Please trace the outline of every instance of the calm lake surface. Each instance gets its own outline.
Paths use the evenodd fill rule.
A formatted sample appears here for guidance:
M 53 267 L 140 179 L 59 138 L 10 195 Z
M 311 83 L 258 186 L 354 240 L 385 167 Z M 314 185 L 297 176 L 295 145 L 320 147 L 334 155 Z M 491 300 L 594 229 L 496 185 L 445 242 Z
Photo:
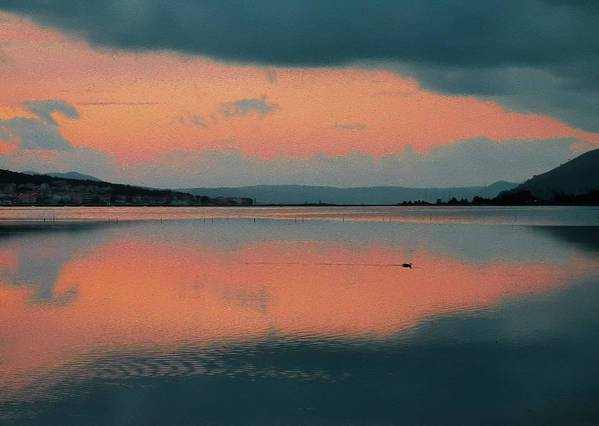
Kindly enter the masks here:
M 0 425 L 198 425 L 209 424 L 354 425 L 599 425 L 599 209 L 566 207 L 506 208 L 435 207 L 305 208 L 0 208 Z M 400 266 L 412 261 L 412 270 Z

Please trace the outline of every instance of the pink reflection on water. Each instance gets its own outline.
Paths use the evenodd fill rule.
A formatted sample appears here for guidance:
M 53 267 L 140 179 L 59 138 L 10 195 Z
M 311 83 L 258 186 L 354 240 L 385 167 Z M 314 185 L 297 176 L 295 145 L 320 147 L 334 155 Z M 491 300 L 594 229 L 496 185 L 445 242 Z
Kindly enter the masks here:
M 346 342 L 361 339 L 385 339 L 416 326 L 423 320 L 452 312 L 482 309 L 510 298 L 547 292 L 597 267 L 591 259 L 575 256 L 568 266 L 533 262 L 497 262 L 474 264 L 430 253 L 422 247 L 411 255 L 416 268 L 409 270 L 399 266 L 406 257 L 402 249 L 383 242 L 363 244 L 325 241 L 251 241 L 229 248 L 193 240 L 167 241 L 123 233 L 67 261 L 63 266 L 55 284 L 55 293 L 75 295 L 65 304 L 33 304 L 28 290 L 0 277 L 0 342 L 0 371 L 6 391 L 22 389 L 37 377 L 60 368 L 77 358 L 98 350 L 134 347 L 164 347 L 225 341 L 240 343 L 260 340 L 275 333 L 281 338 L 300 339 L 339 339 Z M 0 269 L 19 267 L 9 248 L 0 252 Z

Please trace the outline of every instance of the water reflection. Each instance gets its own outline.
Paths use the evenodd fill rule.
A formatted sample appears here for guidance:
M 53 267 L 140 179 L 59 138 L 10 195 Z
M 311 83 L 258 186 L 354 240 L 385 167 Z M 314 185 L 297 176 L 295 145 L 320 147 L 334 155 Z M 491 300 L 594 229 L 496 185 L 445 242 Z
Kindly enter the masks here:
M 106 233 L 92 232 L 104 225 L 91 224 L 63 224 L 43 226 L 8 226 L 1 228 L 0 237 L 0 283 L 8 284 L 17 287 L 29 288 L 31 295 L 31 301 L 35 303 L 60 304 L 67 303 L 72 300 L 76 293 L 75 288 L 68 289 L 58 295 L 54 289 L 64 264 L 74 257 L 84 255 L 88 247 L 93 247 L 108 237 Z
M 300 222 L 313 220 L 371 222 L 386 222 L 444 224 L 493 224 L 539 226 L 599 226 L 599 207 L 547 206 L 522 206 L 514 207 L 492 206 L 435 206 L 431 207 L 381 206 L 331 207 L 306 207 L 227 207 L 223 208 L 215 207 L 83 207 L 75 208 L 53 207 L 6 207 L 0 210 L 0 222 L 9 223 L 55 221 L 148 221 L 171 220 L 200 220 L 209 222 L 226 219 L 271 220 Z
M 0 405 L 4 419 L 52 424 L 70 411 L 101 424 L 115 424 L 132 415 L 138 425 L 153 417 L 181 424 L 202 421 L 273 423 L 288 418 L 300 423 L 357 423 L 434 422 L 427 404 L 435 404 L 438 413 L 457 416 L 455 423 L 493 423 L 484 413 L 505 412 L 504 423 L 525 408 L 536 410 L 567 388 L 586 393 L 591 384 L 580 375 L 597 370 L 586 357 L 599 351 L 586 343 L 598 334 L 592 306 L 596 302 L 597 244 L 596 228 L 528 228 L 516 227 L 320 222 L 302 224 L 225 221 L 207 224 L 196 221 L 175 221 L 162 223 L 134 223 L 60 229 L 50 232 L 11 233 L 11 238 L 0 238 Z M 409 271 L 397 266 L 409 260 L 417 266 Z M 561 372 L 546 370 L 562 358 Z M 544 373 L 554 385 L 540 389 Z M 225 407 L 233 401 L 239 412 L 234 415 Z M 193 403 L 195 416 L 184 417 Z M 518 407 L 519 395 L 526 403 Z

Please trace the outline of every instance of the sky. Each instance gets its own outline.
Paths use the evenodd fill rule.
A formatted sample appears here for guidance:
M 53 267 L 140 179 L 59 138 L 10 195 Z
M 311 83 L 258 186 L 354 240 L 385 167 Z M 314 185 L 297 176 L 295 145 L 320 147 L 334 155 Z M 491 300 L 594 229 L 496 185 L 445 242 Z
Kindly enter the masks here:
M 599 144 L 599 3 L 585 0 L 464 0 L 456 1 L 420 0 L 277 0 L 112 0 L 83 2 L 79 0 L 0 0 L 0 167 L 20 171 L 79 171 L 111 181 L 164 187 L 231 186 L 262 184 L 449 186 L 486 185 L 498 180 L 521 181 L 554 167 Z

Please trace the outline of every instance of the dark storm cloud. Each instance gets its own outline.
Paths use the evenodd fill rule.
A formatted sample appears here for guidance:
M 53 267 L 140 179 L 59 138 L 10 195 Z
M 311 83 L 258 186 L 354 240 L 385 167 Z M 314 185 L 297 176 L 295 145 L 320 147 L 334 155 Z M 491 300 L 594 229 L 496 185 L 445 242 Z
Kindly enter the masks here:
M 579 0 L 460 0 L 450 1 L 428 0 L 256 0 L 252 1 L 240 0 L 113 0 L 109 1 L 53 0 L 0 0 L 0 9 L 30 15 L 39 22 L 81 34 L 95 44 L 133 50 L 166 49 L 235 61 L 288 66 L 324 66 L 360 63 L 381 64 L 400 64 L 403 70 L 418 78 L 426 87 L 446 93 L 493 97 L 516 109 L 547 113 L 586 129 L 599 131 L 599 80 L 598 76 L 599 62 L 599 2 Z M 530 75 L 535 80 L 534 92 L 522 83 Z M 509 70 L 509 79 L 504 74 L 504 70 Z
M 436 64 L 485 66 L 569 63 L 596 52 L 598 45 L 595 27 L 599 23 L 594 2 L 579 2 L 524 0 L 471 0 L 449 1 L 427 0 L 285 0 L 228 0 L 181 0 L 174 3 L 169 0 L 115 0 L 109 1 L 53 0 L 0 0 L 0 6 L 5 10 L 30 14 L 41 22 L 83 34 L 93 42 L 111 46 L 136 49 L 170 49 L 213 56 L 218 58 L 285 65 L 318 65 L 341 64 L 363 59 L 395 59 Z
M 544 114 L 555 117 L 575 127 L 593 132 L 599 132 L 599 72 L 593 66 L 599 66 L 599 60 L 597 65 L 581 64 L 554 68 L 512 67 L 482 68 L 423 66 L 418 64 L 388 66 L 401 74 L 416 77 L 427 90 L 458 95 L 471 95 L 498 102 L 509 109 L 518 112 L 528 112 Z

